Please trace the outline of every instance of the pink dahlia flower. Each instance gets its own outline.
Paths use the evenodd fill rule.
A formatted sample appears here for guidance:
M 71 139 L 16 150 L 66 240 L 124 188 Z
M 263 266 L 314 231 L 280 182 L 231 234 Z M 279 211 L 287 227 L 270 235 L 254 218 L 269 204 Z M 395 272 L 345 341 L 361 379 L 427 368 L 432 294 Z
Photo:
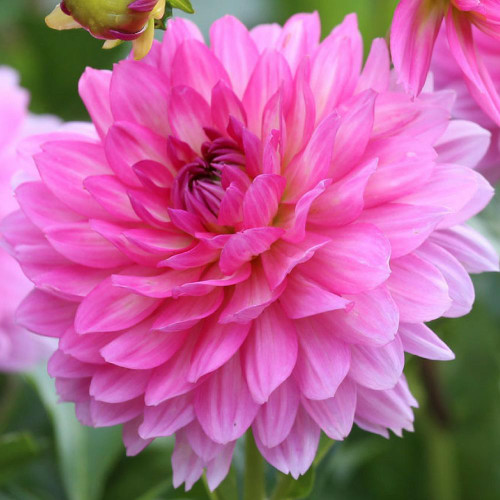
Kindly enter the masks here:
M 19 87 L 17 74 L 11 69 L 4 67 L 0 67 L 0 217 L 4 217 L 17 207 L 11 188 L 11 178 L 19 164 L 16 155 L 16 149 L 20 142 L 25 136 L 54 126 L 54 120 L 49 118 L 41 118 L 29 117 L 27 111 L 28 93 Z M 26 369 L 48 352 L 41 340 L 17 325 L 14 320 L 14 315 L 18 304 L 33 286 L 26 278 L 15 261 L 6 253 L 4 249 L 0 249 L 0 296 L 2 297 L 0 307 L 0 371 L 14 371 Z
M 483 43 L 477 40 L 480 32 L 491 39 L 491 43 L 500 44 L 500 0 L 401 0 L 396 10 L 391 31 L 391 49 L 393 61 L 400 78 L 408 90 L 417 95 L 423 88 L 429 70 L 434 44 L 444 18 L 446 24 L 445 29 L 452 55 L 464 74 L 471 93 L 478 105 L 500 126 L 500 97 L 497 86 L 493 83 L 490 69 L 483 58 L 488 56 L 483 51 Z
M 454 117 L 473 121 L 491 132 L 491 144 L 488 153 L 481 161 L 477 168 L 482 173 L 492 182 L 500 181 L 500 126 L 478 106 L 474 96 L 474 92 L 464 74 L 451 56 L 446 34 L 442 30 L 438 37 L 433 56 L 431 67 L 434 78 L 436 89 L 451 89 L 456 92 L 457 97 L 453 112 Z M 500 93 L 500 42 L 474 29 L 476 42 L 482 56 L 483 62 L 492 78 L 492 82 L 497 92 Z M 478 140 L 483 140 L 482 133 L 478 127 Z
M 404 351 L 433 359 L 451 359 L 454 355 L 424 323 L 442 316 L 456 317 L 469 312 L 475 295 L 468 273 L 497 269 L 497 257 L 487 241 L 462 223 L 483 208 L 492 197 L 492 189 L 478 173 L 460 163 L 465 143 L 476 149 L 475 126 L 470 124 L 471 138 L 464 133 L 457 156 L 449 116 L 454 97 L 448 93 L 425 93 L 415 100 L 391 84 L 389 53 L 384 40 L 377 39 L 362 70 L 363 47 L 355 16 L 351 15 L 321 43 L 318 15 L 295 15 L 284 26 L 262 25 L 249 32 L 236 18 L 224 17 L 211 26 L 209 47 L 193 24 L 181 19 L 171 22 L 164 39 L 143 62 L 123 61 L 112 72 L 86 70 L 79 89 L 95 126 L 94 135 L 70 134 L 48 140 L 35 157 L 41 180 L 20 185 L 16 196 L 22 208 L 5 222 L 7 239 L 36 288 L 21 305 L 18 317 L 33 331 L 59 338 L 59 348 L 47 366 L 63 401 L 74 401 L 79 420 L 94 427 L 122 424 L 129 455 L 137 453 L 157 437 L 177 434 L 173 460 L 174 483 L 191 487 L 206 468 L 209 486 L 214 489 L 227 473 L 236 441 L 251 427 L 261 454 L 276 468 L 295 477 L 306 472 L 315 456 L 321 429 L 334 440 L 346 437 L 354 424 L 383 435 L 412 428 L 414 400 L 403 377 Z

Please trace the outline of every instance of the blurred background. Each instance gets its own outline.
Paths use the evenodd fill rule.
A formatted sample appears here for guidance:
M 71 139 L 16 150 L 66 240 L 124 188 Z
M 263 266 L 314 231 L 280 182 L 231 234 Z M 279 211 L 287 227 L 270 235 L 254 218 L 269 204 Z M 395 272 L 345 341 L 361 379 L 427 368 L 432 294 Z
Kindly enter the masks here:
M 500 496 L 500 337 L 499 276 L 485 275 L 474 278 L 478 298 L 472 314 L 459 320 L 442 320 L 432 326 L 456 353 L 456 361 L 430 364 L 408 357 L 406 370 L 410 385 L 421 406 L 416 410 L 415 433 L 406 433 L 403 439 L 393 436 L 388 440 L 355 429 L 347 441 L 333 446 L 318 468 L 314 487 L 310 477 L 302 482 L 302 497 L 317 500 L 427 499 L 436 500 L 498 500 Z M 171 488 L 170 452 L 173 444 L 171 440 L 157 441 L 138 457 L 129 459 L 124 456 L 119 429 L 87 429 L 76 423 L 71 405 L 57 405 L 52 382 L 41 367 L 34 372 L 23 376 L 0 376 L 0 500 L 122 500 L 225 499 L 223 490 L 215 497 L 209 497 L 200 483 L 188 494 Z M 36 113 L 51 113 L 68 120 L 86 119 L 87 115 L 77 93 L 77 81 L 86 66 L 109 68 L 129 51 L 127 46 L 111 51 L 100 51 L 100 43 L 82 31 L 57 33 L 46 28 L 42 18 L 56 5 L 56 0 L 0 0 L 0 65 L 9 65 L 19 70 L 22 85 L 32 94 L 31 110 Z M 349 12 L 357 12 L 367 48 L 373 36 L 386 36 L 397 0 L 245 0 L 192 0 L 197 13 L 192 18 L 206 33 L 211 22 L 223 14 L 234 13 L 250 26 L 263 22 L 282 22 L 294 12 L 316 10 L 320 13 L 325 34 Z M 478 223 L 499 240 L 499 202 L 492 205 Z M 269 482 L 275 480 L 270 469 Z M 236 474 L 228 480 L 237 480 Z

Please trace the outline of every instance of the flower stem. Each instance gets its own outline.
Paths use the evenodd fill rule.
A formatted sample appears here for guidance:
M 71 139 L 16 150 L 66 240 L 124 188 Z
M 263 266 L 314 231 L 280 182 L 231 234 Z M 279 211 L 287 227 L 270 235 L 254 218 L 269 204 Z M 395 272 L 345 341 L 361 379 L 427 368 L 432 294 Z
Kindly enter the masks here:
M 248 430 L 246 437 L 245 466 L 244 497 L 244 500 L 266 500 L 264 469 L 264 461 L 257 447 L 251 430 Z

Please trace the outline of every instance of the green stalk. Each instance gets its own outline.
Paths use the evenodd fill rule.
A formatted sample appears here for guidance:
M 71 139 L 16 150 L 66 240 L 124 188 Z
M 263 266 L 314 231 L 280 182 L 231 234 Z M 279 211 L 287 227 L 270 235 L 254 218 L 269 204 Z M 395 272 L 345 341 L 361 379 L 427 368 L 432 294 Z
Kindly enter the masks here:
M 244 485 L 244 500 L 266 500 L 264 469 L 264 461 L 257 447 L 251 430 L 248 430 L 246 437 L 245 466 Z

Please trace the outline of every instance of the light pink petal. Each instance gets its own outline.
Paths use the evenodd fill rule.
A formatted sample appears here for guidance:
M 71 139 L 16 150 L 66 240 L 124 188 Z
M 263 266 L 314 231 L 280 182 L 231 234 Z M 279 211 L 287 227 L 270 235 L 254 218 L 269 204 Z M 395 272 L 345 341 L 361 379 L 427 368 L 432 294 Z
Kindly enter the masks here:
M 76 333 L 73 327 L 69 327 L 59 341 L 59 349 L 66 354 L 71 356 L 83 362 L 99 365 L 103 365 L 106 361 L 101 354 L 100 350 L 115 339 L 120 334 L 112 333 L 100 333 L 84 336 Z
M 160 300 L 135 294 L 123 288 L 113 287 L 110 276 L 94 289 L 83 301 L 78 308 L 75 319 L 75 328 L 78 333 L 116 331 L 128 328 L 135 325 L 150 315 L 158 307 Z
M 206 471 L 207 482 L 210 490 L 213 491 L 217 488 L 227 475 L 229 472 L 236 442 L 235 441 L 224 446 L 219 454 L 208 463 Z
M 252 272 L 248 280 L 236 285 L 233 294 L 229 303 L 223 310 L 220 315 L 219 322 L 224 323 L 236 322 L 241 323 L 246 323 L 258 317 L 266 307 L 276 300 L 280 296 L 284 289 L 285 282 L 275 289 L 270 288 L 263 270 L 259 263 L 252 266 Z
M 430 3 L 423 0 L 402 0 L 396 9 L 391 29 L 391 52 L 395 68 L 399 75 L 400 80 L 404 83 L 407 91 L 411 91 L 413 95 L 419 94 L 423 87 L 429 70 L 434 43 L 443 19 L 444 7 L 438 3 Z
M 435 360 L 451 360 L 455 358 L 454 354 L 446 344 L 429 328 L 423 324 L 416 324 L 402 323 L 399 328 L 399 335 L 402 341 L 403 345 L 405 351 L 424 358 Z
M 299 352 L 294 374 L 301 391 L 304 396 L 310 399 L 325 399 L 333 397 L 349 370 L 351 354 L 349 347 L 343 342 L 338 340 L 333 332 L 328 328 L 328 324 L 322 321 L 320 316 L 300 319 L 295 322 L 299 337 Z
M 411 254 L 392 261 L 391 265 L 392 273 L 387 282 L 388 288 L 400 311 L 400 318 L 402 322 L 417 323 L 430 321 L 443 315 L 449 308 L 452 302 L 450 298 L 448 286 L 441 272 L 433 265 L 415 255 Z
M 221 80 L 230 86 L 230 80 L 225 68 L 211 50 L 203 43 L 197 40 L 190 39 L 183 42 L 178 48 L 172 63 L 171 84 L 174 88 L 178 86 L 191 88 L 205 99 L 209 103 L 213 87 Z M 175 100 L 174 93 L 171 97 Z M 205 122 L 207 126 L 210 122 Z
M 253 321 L 251 330 L 242 349 L 242 362 L 246 380 L 253 399 L 260 404 L 267 402 L 272 392 L 290 376 L 296 363 L 298 348 L 297 334 L 293 323 L 287 316 L 279 305 L 274 304 L 269 307 L 257 318 Z
M 188 380 L 194 383 L 198 381 L 202 376 L 212 372 L 220 367 L 230 359 L 238 350 L 248 335 L 250 328 L 250 323 L 246 324 L 235 323 L 223 324 L 217 323 L 215 318 L 211 318 L 202 325 L 202 332 L 191 356 L 191 366 L 188 375 Z
M 192 273 L 201 266 L 204 266 L 218 260 L 221 253 L 220 248 L 215 248 L 209 244 L 201 240 L 197 245 L 190 249 L 172 256 L 158 263 L 158 267 L 169 267 L 179 271 L 186 270 L 186 272 Z M 232 271 L 227 274 L 231 274 L 235 271 Z
M 358 293 L 374 289 L 386 280 L 390 275 L 389 260 L 391 249 L 388 241 L 381 231 L 371 224 L 354 224 L 342 228 L 330 230 L 328 234 L 332 239 L 331 243 L 317 250 L 313 258 L 301 266 L 302 272 L 327 289 L 335 293 Z
M 95 371 L 96 367 L 91 364 L 82 362 L 71 356 L 64 354 L 61 350 L 56 350 L 49 360 L 47 366 L 47 372 L 52 377 L 77 378 L 82 378 L 91 377 Z
M 120 403 L 131 400 L 143 394 L 148 383 L 151 372 L 147 370 L 136 371 L 110 365 L 106 365 L 97 369 L 93 376 L 90 386 L 90 394 L 95 400 L 109 403 Z
M 467 272 L 457 259 L 451 254 L 437 244 L 430 242 L 426 242 L 415 254 L 434 265 L 443 275 L 448 285 L 450 298 L 452 299 L 452 305 L 443 316 L 450 317 L 459 317 L 467 314 L 471 311 L 475 296 L 473 284 Z
M 263 227 L 270 225 L 277 212 L 282 195 L 286 185 L 286 179 L 282 176 L 271 174 L 262 174 L 255 178 L 245 194 L 243 202 L 243 221 L 246 228 Z
M 101 138 L 105 137 L 106 134 L 113 121 L 109 100 L 109 94 L 112 75 L 111 71 L 103 70 L 98 70 L 87 67 L 80 79 L 78 87 L 79 93 Z
M 315 458 L 320 436 L 320 429 L 303 408 L 299 408 L 296 419 L 291 431 L 286 439 L 280 444 L 272 448 L 266 447 L 256 439 L 256 443 L 260 451 L 266 460 L 272 465 L 285 474 L 291 474 L 294 479 L 306 473 Z
M 397 332 L 399 321 L 399 314 L 398 307 L 385 286 L 382 286 L 373 290 L 355 295 L 345 295 L 344 298 L 351 301 L 351 306 L 343 310 L 333 311 L 325 315 L 324 319 L 329 323 L 331 329 L 338 338 L 350 343 L 374 346 L 382 346 L 393 340 Z
M 17 310 L 16 315 L 16 321 L 23 327 L 40 335 L 45 335 L 51 337 L 61 337 L 68 328 L 72 326 L 77 306 L 75 303 L 66 301 L 37 289 L 35 289 L 22 301 Z
M 225 133 L 230 121 L 230 116 L 242 123 L 246 123 L 246 113 L 240 100 L 232 90 L 224 82 L 220 81 L 213 87 L 211 97 L 211 110 L 213 122 L 222 133 Z
M 295 421 L 300 401 L 300 395 L 293 378 L 289 378 L 273 391 L 266 403 L 261 406 L 253 424 L 253 431 L 256 438 L 266 447 L 271 448 L 280 444 L 289 434 Z
M 258 25 L 251 30 L 250 33 L 252 39 L 255 43 L 260 53 L 264 52 L 267 49 L 274 49 L 276 45 L 278 39 L 282 30 L 282 27 L 276 23 L 271 24 L 262 24 Z
M 151 440 L 146 440 L 141 438 L 138 433 L 139 426 L 141 425 L 142 420 L 142 416 L 125 423 L 123 426 L 122 438 L 127 451 L 127 456 L 129 457 L 138 455 L 142 451 L 153 441 Z
M 209 377 L 207 381 L 197 389 L 195 399 L 195 410 L 198 420 L 206 434 L 215 442 L 225 444 L 235 440 L 242 436 L 251 424 L 257 413 L 259 406 L 253 401 L 243 376 L 238 353 L 217 371 Z
M 401 376 L 404 365 L 404 349 L 400 338 L 397 335 L 394 340 L 384 346 L 372 347 L 373 346 L 361 345 L 351 346 L 351 363 L 349 372 L 349 376 L 356 382 L 361 385 L 376 390 L 380 390 L 389 389 L 395 386 Z
M 304 276 L 298 271 L 294 271 L 287 280 L 287 285 L 285 290 L 280 297 L 280 303 L 289 318 L 298 319 L 339 309 L 347 309 L 351 301 L 330 292 L 318 284 Z
M 171 132 L 166 117 L 169 95 L 169 87 L 160 71 L 143 62 L 133 61 L 122 61 L 114 66 L 110 89 L 110 106 L 115 121 L 125 121 L 135 123 L 143 126 L 162 135 L 166 135 Z M 132 71 L 134 78 L 129 78 Z
M 172 456 L 173 482 L 174 488 L 178 488 L 184 482 L 186 491 L 190 491 L 195 482 L 196 483 L 203 473 L 203 461 L 194 452 L 188 442 L 185 433 L 177 433 L 175 447 Z
M 382 38 L 377 38 L 373 40 L 370 51 L 357 85 L 356 91 L 361 92 L 368 89 L 372 89 L 380 93 L 387 91 L 390 81 L 390 56 L 386 40 Z
M 139 434 L 143 439 L 147 439 L 165 436 L 170 436 L 193 421 L 195 417 L 191 394 L 173 398 L 157 406 L 146 406 L 144 410 L 144 419 L 139 429 Z
M 397 258 L 408 254 L 417 248 L 426 240 L 446 214 L 449 213 L 447 209 L 439 206 L 431 206 L 432 198 L 428 206 L 418 206 L 409 204 L 397 203 L 392 203 L 369 209 L 364 211 L 359 219 L 360 221 L 372 224 L 379 228 L 389 240 L 391 247 L 391 258 Z
M 121 403 L 111 404 L 98 401 L 92 399 L 90 403 L 90 413 L 94 428 L 95 427 L 108 427 L 124 423 L 137 417 L 143 412 L 143 404 L 142 397 L 131 401 Z
M 146 321 L 120 334 L 115 339 L 111 338 L 109 342 L 100 350 L 102 356 L 107 362 L 115 365 L 133 370 L 145 370 L 157 367 L 163 364 L 171 358 L 183 345 L 189 332 L 180 332 L 164 333 L 151 330 L 151 321 Z
M 328 437 L 337 441 L 342 440 L 350 433 L 353 424 L 356 405 L 356 384 L 349 379 L 345 379 L 339 387 L 334 397 L 323 400 L 313 400 L 302 398 L 302 404 L 308 413 Z
M 194 452 L 206 463 L 217 457 L 225 445 L 214 442 L 206 435 L 198 421 L 194 420 L 184 430 L 188 441 Z
M 232 87 L 238 97 L 242 97 L 254 68 L 258 59 L 258 50 L 247 29 L 239 20 L 232 16 L 226 16 L 213 23 L 210 29 L 210 39 L 212 49 L 215 55 L 227 70 L 231 79 Z
M 471 273 L 478 273 L 486 271 L 498 271 L 499 267 L 499 259 L 498 254 L 491 244 L 479 233 L 473 229 L 464 225 L 448 229 L 437 231 L 431 236 L 430 240 L 435 242 L 455 256 L 464 266 L 467 271 Z

